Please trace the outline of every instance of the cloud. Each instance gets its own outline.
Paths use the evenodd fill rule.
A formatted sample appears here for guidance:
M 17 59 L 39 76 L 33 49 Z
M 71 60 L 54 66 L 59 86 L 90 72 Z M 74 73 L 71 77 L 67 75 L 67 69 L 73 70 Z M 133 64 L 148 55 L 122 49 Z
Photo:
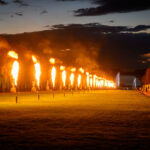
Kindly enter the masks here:
M 15 15 L 19 16 L 23 16 L 23 13 L 21 12 L 16 12 Z
M 127 32 L 131 33 L 134 32 L 145 31 L 149 29 L 150 29 L 150 25 L 139 25 L 134 27 L 122 26 L 114 26 L 104 25 L 97 23 L 91 23 L 87 24 L 71 24 L 64 26 L 66 25 L 61 24 L 52 26 L 52 28 L 57 29 L 70 29 L 79 30 L 84 29 L 82 30 L 87 30 L 97 33 L 101 32 L 102 34 L 102 32 L 105 33 L 116 33 Z
M 21 0 L 13 0 L 13 2 L 17 4 L 21 7 L 25 6 L 29 6 L 30 5 Z
M 50 28 L 52 26 L 48 25 L 46 25 L 42 27 L 46 28 Z
M 43 10 L 40 14 L 47 14 L 49 12 L 47 10 Z
M 0 0 L 0 5 L 7 5 L 8 3 L 9 2 L 3 1 L 5 0 Z
M 113 20 L 108 21 L 111 23 L 112 23 L 116 22 Z
M 91 4 L 93 3 L 97 5 L 96 7 L 84 8 L 79 9 L 74 11 L 76 17 L 77 16 L 93 16 L 109 14 L 116 13 L 125 13 L 130 12 L 141 11 L 150 9 L 150 4 L 149 0 L 87 0 L 91 2 Z M 60 1 L 70 1 L 68 0 L 57 0 Z M 74 0 L 69 0 L 72 1 Z

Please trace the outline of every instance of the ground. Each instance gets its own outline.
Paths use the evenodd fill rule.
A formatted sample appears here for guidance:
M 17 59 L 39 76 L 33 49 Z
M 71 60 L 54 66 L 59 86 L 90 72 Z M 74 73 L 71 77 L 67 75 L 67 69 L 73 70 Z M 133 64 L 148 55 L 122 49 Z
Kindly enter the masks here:
M 80 149 L 84 150 L 101 149 L 103 150 L 108 149 L 131 150 L 135 149 L 140 150 L 150 150 L 150 98 L 135 91 L 111 90 L 102 90 L 98 91 L 86 91 L 71 93 L 66 93 L 65 97 L 63 93 L 55 93 L 54 98 L 52 93 L 48 94 L 44 93 L 40 94 L 40 99 L 38 100 L 37 94 L 25 93 L 18 93 L 18 103 L 16 104 L 15 95 L 9 94 L 0 94 L 0 149 L 3 150 L 7 149 L 11 150 L 16 149 L 20 150 L 23 149 L 60 149 L 69 150 Z

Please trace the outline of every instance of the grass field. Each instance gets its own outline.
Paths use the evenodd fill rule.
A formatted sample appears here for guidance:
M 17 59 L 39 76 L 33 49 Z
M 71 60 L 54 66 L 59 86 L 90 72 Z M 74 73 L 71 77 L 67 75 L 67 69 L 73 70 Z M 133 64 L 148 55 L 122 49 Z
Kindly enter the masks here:
M 71 150 L 78 149 L 87 150 L 98 149 L 131 150 L 135 149 L 140 150 L 150 149 L 150 98 L 143 95 L 135 91 L 111 90 L 100 90 L 102 91 L 83 92 L 67 93 L 65 97 L 63 93 L 55 93 L 54 99 L 52 93 L 48 94 L 44 93 L 40 94 L 40 101 L 37 97 L 37 94 L 25 93 L 18 93 L 18 102 L 16 105 L 15 95 L 9 94 L 0 94 L 0 150 L 11 149 L 9 150 L 16 149 L 20 150 L 23 149 L 58 149 Z

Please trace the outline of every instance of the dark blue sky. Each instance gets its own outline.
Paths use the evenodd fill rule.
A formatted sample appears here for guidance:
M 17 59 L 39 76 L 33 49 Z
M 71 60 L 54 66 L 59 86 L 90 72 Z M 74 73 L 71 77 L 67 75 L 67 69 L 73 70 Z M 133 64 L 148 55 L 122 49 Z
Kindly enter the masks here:
M 150 23 L 150 10 L 126 13 L 117 13 L 109 14 L 98 16 L 86 16 L 78 17 L 74 16 L 73 10 L 76 10 L 82 8 L 96 7 L 97 5 L 92 3 L 88 0 L 78 1 L 79 0 L 74 1 L 60 2 L 61 1 L 51 0 L 27 0 L 21 1 L 21 3 L 16 2 L 15 4 L 13 0 L 6 0 L 4 1 L 9 3 L 6 5 L 0 5 L 0 33 L 18 33 L 27 32 L 38 31 L 48 29 L 48 28 L 44 26 L 49 26 L 57 24 L 70 24 L 75 23 L 80 24 L 91 23 L 95 22 L 107 25 L 116 26 L 129 26 L 129 27 L 143 24 L 145 25 L 149 25 Z M 150 33 L 150 30 L 146 31 Z M 28 4 L 28 6 L 25 5 Z

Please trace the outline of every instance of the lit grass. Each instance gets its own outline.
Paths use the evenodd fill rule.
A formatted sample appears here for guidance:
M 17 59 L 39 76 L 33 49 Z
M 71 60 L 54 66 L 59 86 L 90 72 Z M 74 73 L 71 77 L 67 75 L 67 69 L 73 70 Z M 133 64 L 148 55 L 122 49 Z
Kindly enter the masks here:
M 150 136 L 150 127 L 149 129 L 150 121 L 150 98 L 143 95 L 135 91 L 106 90 L 99 91 L 90 91 L 74 92 L 72 96 L 72 92 L 67 92 L 65 96 L 63 92 L 55 92 L 55 95 L 53 99 L 53 93 L 41 93 L 39 101 L 37 94 L 25 93 L 18 93 L 18 102 L 16 105 L 15 95 L 10 94 L 0 95 L 0 147 L 3 149 L 138 149 L 139 147 L 143 150 L 150 146 L 149 144 Z

